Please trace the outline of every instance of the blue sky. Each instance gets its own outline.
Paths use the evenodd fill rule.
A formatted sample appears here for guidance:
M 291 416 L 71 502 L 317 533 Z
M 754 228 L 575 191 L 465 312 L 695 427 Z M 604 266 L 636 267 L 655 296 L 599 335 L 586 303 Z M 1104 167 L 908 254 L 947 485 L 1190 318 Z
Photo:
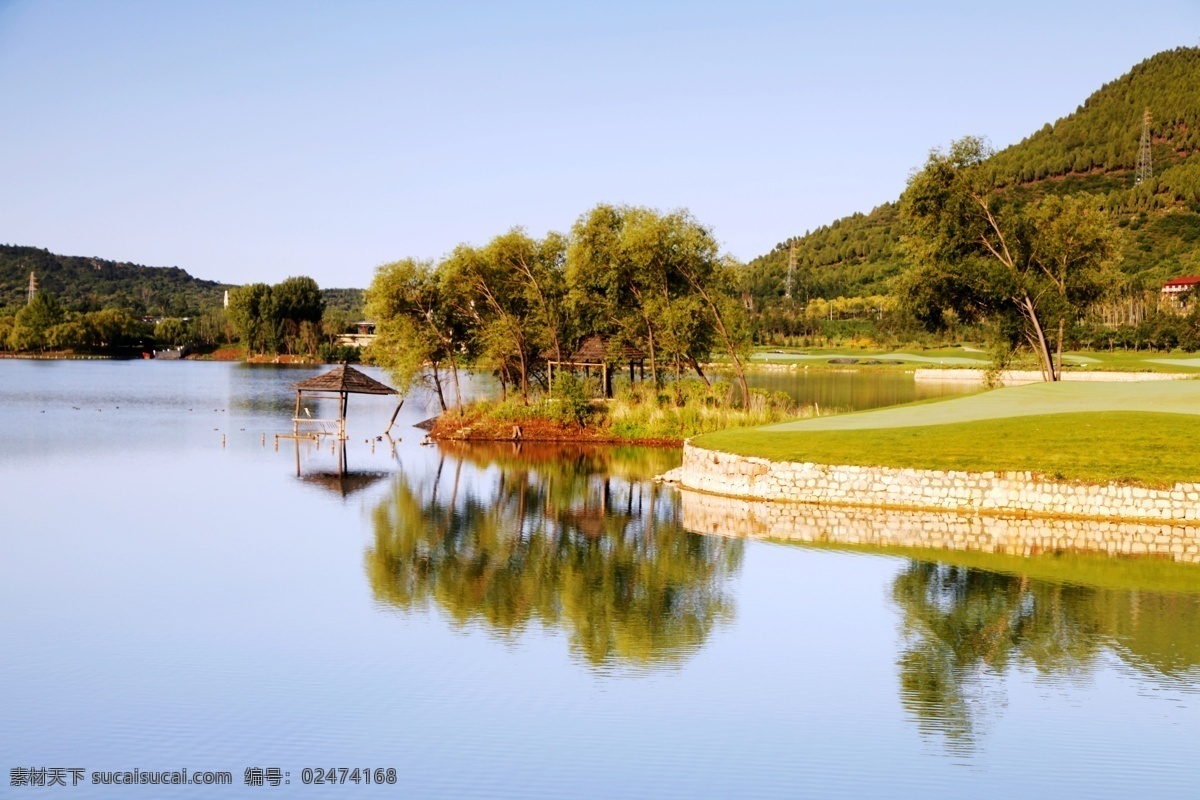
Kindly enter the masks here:
M 737 256 L 749 260 L 789 236 L 895 198 L 930 148 L 971 132 L 1006 146 L 1072 110 L 1098 87 L 1159 50 L 1200 43 L 1200 1 L 1158 0 L 1150 10 L 1125 2 L 898 3 L 894 2 L 537 2 L 33 2 L 0 0 L 0 242 L 34 245 L 62 253 L 183 267 L 196 276 L 240 283 L 308 273 L 323 286 L 366 286 L 376 265 L 405 256 L 437 258 L 461 241 L 480 243 L 517 224 L 536 234 L 564 229 L 598 201 L 689 209 Z

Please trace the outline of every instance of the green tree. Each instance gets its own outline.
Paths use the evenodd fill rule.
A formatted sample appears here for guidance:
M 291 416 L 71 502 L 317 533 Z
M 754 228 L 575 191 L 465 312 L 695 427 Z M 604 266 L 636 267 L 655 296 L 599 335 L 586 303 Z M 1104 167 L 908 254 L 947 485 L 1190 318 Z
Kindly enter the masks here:
M 50 329 L 66 320 L 66 312 L 51 294 L 44 292 L 37 292 L 29 304 L 19 310 L 15 317 L 13 329 L 10 335 L 10 343 L 14 350 L 44 349 L 49 346 L 48 333 Z
M 265 283 L 254 283 L 230 290 L 228 316 L 238 335 L 245 344 L 249 353 L 267 353 L 275 348 L 277 331 L 276 324 L 277 317 L 272 288 Z
M 470 332 L 471 320 L 461 312 L 462 305 L 456 294 L 461 288 L 440 279 L 431 262 L 404 259 L 379 266 L 366 296 L 366 312 L 376 323 L 376 339 L 368 348 L 368 358 L 388 370 L 400 394 L 407 394 L 416 386 L 426 386 L 434 391 L 442 411 L 447 410 L 443 371 L 448 371 L 452 382 L 455 406 L 461 409 L 461 392 L 458 373 L 459 360 L 470 354 L 474 342 Z
M 1018 321 L 1021 338 L 1035 352 L 1047 381 L 1059 380 L 1063 332 L 1067 322 L 1078 318 L 1112 284 L 1109 268 L 1118 253 L 1115 229 L 1093 199 L 1048 197 L 1024 206 L 997 189 L 995 170 L 988 162 L 992 152 L 980 138 L 968 137 L 954 142 L 947 151 L 933 151 L 923 169 L 912 177 L 902 200 L 902 213 L 910 231 L 906 246 L 914 265 L 896 282 L 900 295 L 917 316 L 932 327 L 943 326 L 947 310 L 968 322 L 1001 318 Z
M 154 332 L 155 339 L 164 344 L 174 347 L 189 346 L 194 343 L 194 336 L 191 324 L 187 321 L 179 318 L 166 318 L 157 323 Z
M 289 353 L 300 350 L 310 354 L 315 352 L 320 343 L 314 327 L 321 322 L 325 308 L 324 296 L 314 279 L 306 276 L 288 278 L 272 287 L 271 291 L 273 320 L 276 327 L 275 340 Z
M 710 355 L 714 342 L 721 342 L 731 355 L 743 389 L 743 401 L 749 402 L 740 357 L 747 343 L 734 300 L 739 280 L 727 260 L 721 258 L 713 234 L 686 211 L 663 214 L 648 208 L 600 205 L 581 217 L 574 226 L 566 264 L 571 303 L 583 330 L 603 333 L 640 347 L 647 353 L 651 375 L 656 385 L 662 385 L 661 367 L 672 364 L 677 380 L 688 366 L 705 378 L 698 362 Z

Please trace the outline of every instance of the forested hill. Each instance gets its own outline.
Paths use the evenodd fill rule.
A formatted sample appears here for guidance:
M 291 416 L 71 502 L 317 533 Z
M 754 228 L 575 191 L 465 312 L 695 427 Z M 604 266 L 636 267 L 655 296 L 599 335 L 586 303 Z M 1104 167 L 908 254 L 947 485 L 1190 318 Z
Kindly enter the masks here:
M 13 309 L 26 304 L 29 273 L 35 273 L 39 290 L 51 294 L 68 309 L 78 311 L 120 308 L 139 314 L 180 317 L 193 315 L 223 305 L 224 291 L 237 285 L 200 279 L 177 267 L 152 267 L 88 257 L 56 255 L 44 249 L 11 245 L 0 245 L 0 315 L 5 308 Z M 359 318 L 363 312 L 363 290 L 355 288 L 329 288 L 321 291 L 326 308 L 338 311 L 348 318 Z
M 126 309 L 137 313 L 170 316 L 184 316 L 221 305 L 226 284 L 195 278 L 179 267 L 151 267 L 96 258 L 56 255 L 44 249 L 0 244 L 0 308 L 21 306 L 25 304 L 30 271 L 36 274 L 39 289 L 52 295 L 68 308 L 81 311 L 96 310 L 107 307 Z
M 996 154 L 993 161 L 1002 183 L 1019 196 L 1084 191 L 1101 194 L 1128 232 L 1122 269 L 1148 286 L 1174 275 L 1200 273 L 1200 91 L 1200 48 L 1182 48 L 1154 55 L 1122 77 L 1103 86 L 1072 113 Z M 888 280 L 904 267 L 897 205 L 888 203 L 866 214 L 855 214 L 776 245 L 771 252 L 749 263 L 750 291 L 760 305 L 768 305 L 783 295 L 790 243 L 796 243 L 797 270 L 793 292 L 794 298 L 852 296 L 886 293 Z M 1144 111 L 1150 108 L 1154 179 L 1138 187 L 1133 184 Z M 947 131 L 947 141 L 962 135 L 987 132 Z

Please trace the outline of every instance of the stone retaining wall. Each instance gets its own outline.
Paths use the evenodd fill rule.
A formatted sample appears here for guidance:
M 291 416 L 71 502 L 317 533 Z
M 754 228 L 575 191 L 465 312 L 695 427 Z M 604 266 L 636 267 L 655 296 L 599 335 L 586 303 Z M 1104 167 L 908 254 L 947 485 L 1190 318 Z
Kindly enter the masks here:
M 1153 555 L 1183 562 L 1200 563 L 1200 527 L 1186 524 L 1113 522 L 1100 520 L 1025 518 L 958 514 L 950 512 L 904 511 L 847 507 L 825 507 L 809 504 L 743 500 L 683 490 L 681 494 L 682 524 L 686 529 L 699 533 L 738 537 L 868 546 L 964 550 L 1025 556 L 1048 552 L 1101 552 L 1113 555 Z
M 1200 525 L 1200 484 L 1180 484 L 1161 490 L 1116 484 L 1091 484 L 1043 479 L 1027 472 L 979 473 L 856 466 L 834 466 L 811 463 L 780 462 L 713 451 L 685 444 L 682 465 L 660 477 L 685 489 L 747 499 L 831 505 L 946 511 L 1014 516 L 1065 517 L 1113 520 L 1162 521 Z

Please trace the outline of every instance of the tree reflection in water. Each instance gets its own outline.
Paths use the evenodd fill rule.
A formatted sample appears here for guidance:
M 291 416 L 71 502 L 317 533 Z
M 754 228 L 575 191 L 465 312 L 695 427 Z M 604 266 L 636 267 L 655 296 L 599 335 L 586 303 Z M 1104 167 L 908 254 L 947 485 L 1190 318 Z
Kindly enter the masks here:
M 542 447 L 499 445 L 443 447 L 437 469 L 418 477 L 398 473 L 391 491 L 373 512 L 374 545 L 365 555 L 370 582 L 377 599 L 407 611 L 435 605 L 461 624 L 481 620 L 504 637 L 516 637 L 531 621 L 568 631 L 572 649 L 593 665 L 647 666 L 680 661 L 701 646 L 715 625 L 731 618 L 733 605 L 725 583 L 741 568 L 742 542 L 687 533 L 679 523 L 678 497 L 648 479 L 671 466 L 673 454 L 639 448 Z
M 1001 680 L 1013 667 L 1034 669 L 1040 676 L 1061 681 L 1088 678 L 1104 652 L 1113 652 L 1147 679 L 1188 687 L 1200 682 L 1200 594 L 1112 589 L 1034 580 L 1015 575 L 926 562 L 912 562 L 894 581 L 892 595 L 901 612 L 905 645 L 898 663 L 902 701 L 926 733 L 941 733 L 953 749 L 971 749 L 979 723 L 1005 704 Z

